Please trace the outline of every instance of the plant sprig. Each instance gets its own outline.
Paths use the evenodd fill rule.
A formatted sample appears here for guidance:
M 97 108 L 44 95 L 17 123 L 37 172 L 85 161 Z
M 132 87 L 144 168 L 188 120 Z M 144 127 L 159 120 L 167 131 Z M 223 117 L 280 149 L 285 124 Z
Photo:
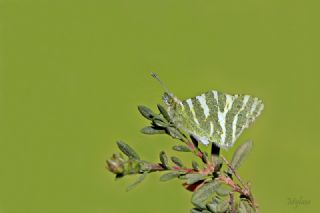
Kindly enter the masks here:
M 141 132 L 148 135 L 161 134 L 166 134 L 184 144 L 173 145 L 172 149 L 178 152 L 186 153 L 189 152 L 193 153 L 195 157 L 200 159 L 201 165 L 193 159 L 190 167 L 175 155 L 170 157 L 162 150 L 159 155 L 159 162 L 153 163 L 141 159 L 135 150 L 127 144 L 121 141 L 116 142 L 122 154 L 114 154 L 107 162 L 107 166 L 108 170 L 116 175 L 116 179 L 129 175 L 139 175 L 138 179 L 126 189 L 131 190 L 143 181 L 149 173 L 156 172 L 166 172 L 160 176 L 160 181 L 168 181 L 174 179 L 179 179 L 183 181 L 183 187 L 193 193 L 191 201 L 195 207 L 190 211 L 193 213 L 214 213 L 218 212 L 235 213 L 239 213 L 258 212 L 258 206 L 255 201 L 253 195 L 249 186 L 243 182 L 236 170 L 237 170 L 252 147 L 252 142 L 248 141 L 240 145 L 234 153 L 230 164 L 226 158 L 220 154 L 220 148 L 212 143 L 210 156 L 198 146 L 199 142 L 193 137 L 177 127 L 172 121 L 167 111 L 161 105 L 157 105 L 159 113 L 154 112 L 146 106 L 138 106 L 138 109 L 142 116 L 151 122 L 150 126 L 142 128 Z M 232 179 L 236 176 L 236 180 Z

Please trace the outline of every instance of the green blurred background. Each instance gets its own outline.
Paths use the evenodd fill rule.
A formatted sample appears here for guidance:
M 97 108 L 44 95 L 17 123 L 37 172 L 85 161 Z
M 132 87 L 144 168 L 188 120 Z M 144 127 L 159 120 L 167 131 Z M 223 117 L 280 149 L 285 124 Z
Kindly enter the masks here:
M 250 138 L 254 140 L 254 149 L 239 171 L 244 179 L 250 180 L 262 212 L 316 212 L 320 209 L 318 190 L 320 174 L 318 167 L 320 142 L 317 134 L 319 130 L 319 50 L 319 2 L 309 0 L 232 0 L 228 1 L 206 0 L 109 0 L 105 1 L 37 0 L 0 0 L 0 213 L 40 213 L 75 212 L 80 213 L 169 212 L 182 213 L 189 212 L 191 194 L 182 188 L 179 181 L 164 183 L 158 182 L 159 174 L 150 175 L 144 183 L 129 193 L 125 192 L 125 187 L 137 177 L 131 177 L 117 181 L 105 169 L 105 161 L 116 149 L 115 140 L 121 139 L 132 145 L 146 159 L 156 161 L 160 150 L 169 150 L 174 143 L 166 136 L 146 136 L 139 133 L 140 129 L 148 123 L 137 112 L 136 105 L 143 104 L 152 107 L 161 102 L 162 87 L 149 76 L 151 71 L 156 72 L 176 95 L 183 99 L 214 89 L 230 93 L 245 93 L 260 97 L 265 103 L 265 110 L 256 123 L 241 136 L 236 145 Z M 289 199 L 306 200 L 311 202 L 307 205 L 294 206 L 287 203 Z

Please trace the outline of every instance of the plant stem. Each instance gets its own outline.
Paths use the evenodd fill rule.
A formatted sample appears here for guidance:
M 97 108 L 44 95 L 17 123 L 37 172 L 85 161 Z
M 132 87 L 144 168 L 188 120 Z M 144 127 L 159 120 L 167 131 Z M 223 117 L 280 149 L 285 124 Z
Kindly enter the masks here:
M 244 195 L 248 197 L 251 202 L 252 206 L 255 210 L 257 213 L 258 211 L 258 206 L 255 202 L 254 198 L 251 191 L 247 185 L 245 184 L 244 183 L 240 177 L 237 173 L 236 171 L 224 156 L 221 156 L 221 157 L 226 164 L 229 168 L 239 181 L 241 185 L 242 185 L 244 189 L 243 188 L 240 192 Z
M 150 172 L 165 171 L 179 171 L 187 173 L 198 173 L 198 171 L 193 170 L 195 169 L 187 168 L 183 168 L 176 166 L 171 167 L 173 168 L 166 168 L 164 167 L 160 164 L 150 164 L 150 168 L 152 168 L 148 171 Z
M 221 157 L 226 164 L 229 168 L 239 181 L 241 185 L 245 188 L 247 188 L 247 187 L 242 180 L 235 170 L 224 156 L 221 156 Z

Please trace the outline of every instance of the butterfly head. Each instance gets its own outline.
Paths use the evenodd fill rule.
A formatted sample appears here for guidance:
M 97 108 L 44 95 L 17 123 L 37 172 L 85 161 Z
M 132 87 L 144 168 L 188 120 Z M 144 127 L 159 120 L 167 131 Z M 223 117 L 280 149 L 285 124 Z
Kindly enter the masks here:
M 165 85 L 155 73 L 150 74 L 157 80 L 158 80 L 163 87 L 165 91 L 163 96 L 162 98 L 165 105 L 170 109 L 175 109 L 180 105 L 182 104 L 180 100 L 169 91 Z
M 166 92 L 165 92 L 162 98 L 165 105 L 169 108 L 176 109 L 178 105 L 179 106 L 181 102 L 177 97 L 176 98 L 173 94 Z

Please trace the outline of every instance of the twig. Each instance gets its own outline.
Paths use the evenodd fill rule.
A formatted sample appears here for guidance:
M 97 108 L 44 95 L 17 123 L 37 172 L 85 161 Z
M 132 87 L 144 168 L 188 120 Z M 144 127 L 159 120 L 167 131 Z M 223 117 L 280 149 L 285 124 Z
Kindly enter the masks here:
M 195 169 L 187 168 L 183 168 L 178 166 L 174 166 L 171 168 L 166 168 L 160 164 L 150 164 L 150 170 L 147 172 L 151 172 L 166 171 L 179 171 L 187 173 L 198 173 L 198 171 L 193 170 Z
M 193 142 L 189 141 L 186 142 L 187 145 L 194 154 L 198 157 L 202 159 L 204 154 L 203 153 L 200 149 L 195 146 Z
M 227 159 L 223 156 L 221 156 L 221 157 L 225 162 L 229 168 L 239 181 L 240 183 L 244 188 L 244 189 L 240 191 L 244 194 L 244 195 L 248 197 L 251 203 L 253 208 L 254 208 L 257 213 L 258 211 L 258 206 L 255 202 L 254 198 L 248 186 L 245 184 L 244 183 L 233 167 L 231 166 Z
M 172 126 L 176 128 L 179 133 L 180 133 L 182 137 L 179 139 L 183 142 L 188 146 L 190 150 L 206 164 L 208 162 L 205 162 L 204 158 L 204 154 L 198 147 L 198 141 L 190 135 L 190 137 L 188 137 L 181 131 L 182 130 L 178 128 L 174 126 Z
M 234 195 L 231 191 L 230 196 L 229 204 L 231 207 L 231 212 L 229 213 L 235 213 L 234 197 Z
M 223 156 L 221 156 L 221 157 L 228 167 L 236 177 L 239 181 L 242 186 L 246 189 L 247 189 L 247 187 L 242 180 L 235 170 L 230 164 L 227 159 Z

